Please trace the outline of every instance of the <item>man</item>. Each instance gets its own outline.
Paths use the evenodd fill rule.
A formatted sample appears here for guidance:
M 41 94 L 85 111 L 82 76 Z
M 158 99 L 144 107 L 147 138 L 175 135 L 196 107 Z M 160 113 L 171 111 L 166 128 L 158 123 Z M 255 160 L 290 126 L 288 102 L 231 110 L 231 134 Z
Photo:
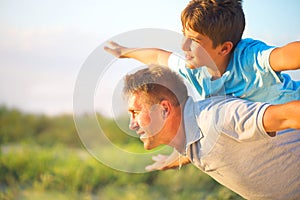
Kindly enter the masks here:
M 222 184 L 247 199 L 300 199 L 300 130 L 294 130 L 278 131 L 288 129 L 300 129 L 300 101 L 294 101 L 289 103 L 277 105 L 271 105 L 267 103 L 252 102 L 227 96 L 216 96 L 196 103 L 188 96 L 186 87 L 178 75 L 165 67 L 154 66 L 140 70 L 133 74 L 126 76 L 123 93 L 128 99 L 128 110 L 130 114 L 130 128 L 138 134 L 143 142 L 145 149 L 152 149 L 160 145 L 166 144 L 172 146 L 183 156 L 184 164 L 190 162 Z

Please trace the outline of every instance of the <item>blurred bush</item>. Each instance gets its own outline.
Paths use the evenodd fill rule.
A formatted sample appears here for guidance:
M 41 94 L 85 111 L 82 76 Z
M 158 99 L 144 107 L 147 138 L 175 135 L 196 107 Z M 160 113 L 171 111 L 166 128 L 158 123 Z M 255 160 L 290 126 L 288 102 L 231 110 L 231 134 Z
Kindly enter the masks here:
M 29 200 L 42 199 L 79 199 L 100 199 L 117 200 L 121 199 L 136 200 L 140 199 L 149 200 L 153 199 L 160 200 L 202 199 L 207 200 L 233 200 L 242 198 L 217 183 L 192 165 L 186 166 L 179 170 L 171 170 L 139 174 L 124 173 L 105 166 L 92 157 L 83 147 L 78 137 L 72 115 L 49 116 L 28 114 L 1 106 L 0 112 L 0 199 L 6 200 L 15 199 Z M 136 137 L 130 137 L 122 131 L 113 120 L 96 115 L 108 138 L 115 144 L 127 150 L 139 150 L 144 148 L 142 144 Z M 127 124 L 129 120 L 125 117 L 119 122 Z M 137 162 L 133 160 L 128 162 Z

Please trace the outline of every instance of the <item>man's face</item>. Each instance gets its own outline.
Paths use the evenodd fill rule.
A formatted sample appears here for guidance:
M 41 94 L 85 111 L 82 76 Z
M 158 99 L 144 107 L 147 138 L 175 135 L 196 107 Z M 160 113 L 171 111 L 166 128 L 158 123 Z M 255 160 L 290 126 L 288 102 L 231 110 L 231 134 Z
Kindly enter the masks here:
M 128 110 L 130 114 L 130 121 L 129 128 L 135 131 L 140 136 L 140 140 L 143 141 L 145 149 L 152 149 L 168 141 L 167 135 L 164 132 L 164 123 L 165 121 L 163 115 L 163 110 L 162 106 L 158 104 L 154 105 L 150 105 L 145 102 L 145 95 L 139 94 L 130 94 L 128 101 Z
M 213 48 L 213 41 L 208 37 L 204 35 L 198 33 L 190 29 L 184 29 L 183 32 L 184 37 L 182 43 L 182 50 L 184 51 L 185 55 L 186 61 L 189 65 L 187 67 L 192 69 L 201 67 L 205 66 L 209 67 L 211 66 L 215 66 L 216 58 L 218 54 L 219 49 L 218 48 Z

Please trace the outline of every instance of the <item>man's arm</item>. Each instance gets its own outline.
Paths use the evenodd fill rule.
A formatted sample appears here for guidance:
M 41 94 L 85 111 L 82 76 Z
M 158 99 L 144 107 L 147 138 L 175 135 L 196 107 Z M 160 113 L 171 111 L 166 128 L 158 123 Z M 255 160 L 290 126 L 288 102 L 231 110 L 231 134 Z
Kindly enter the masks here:
M 271 53 L 270 56 L 270 64 L 273 70 L 278 72 L 280 71 L 289 70 L 293 70 L 300 69 L 300 41 L 296 41 L 288 44 L 282 47 L 275 48 Z
M 148 65 L 151 64 L 155 64 L 164 66 L 168 66 L 168 59 L 171 54 L 171 52 L 156 48 L 128 48 L 120 45 L 112 41 L 110 41 L 107 46 L 104 47 L 104 50 L 118 58 L 130 58 L 135 59 L 143 63 Z
M 152 158 L 155 162 L 151 165 L 146 166 L 146 171 L 164 170 L 177 168 L 186 164 L 190 163 L 190 161 L 187 157 L 181 156 L 180 157 L 178 152 L 174 150 L 169 156 L 158 154 L 160 155 L 152 156 L 154 157 Z
M 277 105 L 272 105 L 267 108 L 264 114 L 263 119 L 263 124 L 266 132 L 273 132 L 286 129 L 300 129 L 300 100 L 296 101 L 294 101 L 283 104 Z

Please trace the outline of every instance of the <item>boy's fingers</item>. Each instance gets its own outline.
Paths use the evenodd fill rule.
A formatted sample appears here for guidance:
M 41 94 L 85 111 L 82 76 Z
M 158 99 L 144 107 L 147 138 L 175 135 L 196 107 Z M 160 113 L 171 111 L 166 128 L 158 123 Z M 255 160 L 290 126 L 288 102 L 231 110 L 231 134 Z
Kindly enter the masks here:
M 121 46 L 117 43 L 113 41 L 109 41 L 108 44 L 109 44 L 113 47 L 119 47 Z
M 106 46 L 104 46 L 104 50 L 108 52 L 111 52 L 112 49 Z

